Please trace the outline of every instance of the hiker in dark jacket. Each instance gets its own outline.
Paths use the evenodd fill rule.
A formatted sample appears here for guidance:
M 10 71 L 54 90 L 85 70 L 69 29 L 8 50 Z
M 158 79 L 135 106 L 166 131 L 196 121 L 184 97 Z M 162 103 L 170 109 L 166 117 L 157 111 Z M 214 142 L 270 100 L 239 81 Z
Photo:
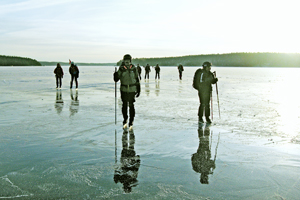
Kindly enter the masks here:
M 142 69 L 139 64 L 137 64 L 137 69 L 139 78 L 141 81 L 141 75 Z
M 63 70 L 60 64 L 61 63 L 57 63 L 57 67 L 55 68 L 54 73 L 56 77 L 56 88 L 61 88 L 62 84 L 62 80 L 63 76 L 64 75 Z
M 155 78 L 156 80 L 157 78 L 157 76 L 159 80 L 160 78 L 160 68 L 158 64 L 157 64 L 155 68 L 156 73 Z
M 211 124 L 210 115 L 210 101 L 212 89 L 212 84 L 215 84 L 218 80 L 210 70 L 211 70 L 212 63 L 208 62 L 204 62 L 202 66 L 204 67 L 202 69 L 198 69 L 195 73 L 193 81 L 193 86 L 197 91 L 198 89 L 198 94 L 200 102 L 199 110 L 198 111 L 199 121 L 200 123 L 204 123 L 203 119 L 203 115 L 205 111 L 206 122 Z
M 150 66 L 148 63 L 145 68 L 145 79 L 148 78 L 149 80 L 149 74 L 151 71 Z
M 116 82 L 120 80 L 121 82 L 120 90 L 121 92 L 121 97 L 123 105 L 122 104 L 123 124 L 123 128 L 126 129 L 127 127 L 128 113 L 127 115 L 128 105 L 129 103 L 129 116 L 130 114 L 129 123 L 129 130 L 133 130 L 133 123 L 135 115 L 135 109 L 134 107 L 135 97 L 139 97 L 140 93 L 140 84 L 137 69 L 131 62 L 132 57 L 128 54 L 125 54 L 123 58 L 125 65 L 121 65 L 118 70 L 118 71 L 114 73 L 114 81 Z
M 77 79 L 79 78 L 79 70 L 77 66 L 77 65 L 74 64 L 74 62 L 71 62 L 71 66 L 69 68 L 69 72 L 71 76 L 70 89 L 72 89 L 73 81 L 74 79 L 76 84 L 76 89 L 78 89 L 78 83 Z
M 184 70 L 183 66 L 181 64 L 178 66 L 179 78 L 181 81 L 182 79 L 182 73 Z

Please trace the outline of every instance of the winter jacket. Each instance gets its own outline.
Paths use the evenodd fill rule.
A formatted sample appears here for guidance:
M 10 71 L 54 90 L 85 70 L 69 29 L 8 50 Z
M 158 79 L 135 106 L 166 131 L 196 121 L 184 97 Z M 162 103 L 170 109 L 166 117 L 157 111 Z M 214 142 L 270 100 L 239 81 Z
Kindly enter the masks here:
M 218 80 L 219 79 L 215 78 L 212 72 L 202 69 L 198 69 L 195 73 L 193 81 L 193 87 L 200 92 L 210 92 L 212 91 L 212 87 L 211 85 L 216 83 Z
M 151 71 L 150 66 L 151 65 L 146 65 L 145 70 L 146 72 L 150 72 Z
M 140 84 L 139 81 L 137 68 L 133 65 L 128 66 L 130 67 L 122 66 L 120 66 L 117 72 L 118 77 L 115 77 L 114 80 L 116 81 L 120 80 L 121 84 L 120 90 L 124 92 L 139 92 L 140 88 Z
M 142 70 L 140 66 L 137 66 L 137 70 L 139 74 L 141 74 Z
M 54 74 L 57 76 L 55 77 L 62 78 L 64 74 L 63 72 L 63 69 L 60 67 L 56 67 L 54 71 Z
M 69 69 L 69 73 L 73 76 L 77 77 L 78 79 L 79 75 L 79 70 L 77 66 L 75 65 L 71 65 Z
M 159 73 L 160 72 L 160 68 L 161 67 L 157 66 L 155 67 L 155 71 Z
M 182 65 L 180 65 L 179 64 L 178 69 L 180 72 L 184 71 L 184 69 Z

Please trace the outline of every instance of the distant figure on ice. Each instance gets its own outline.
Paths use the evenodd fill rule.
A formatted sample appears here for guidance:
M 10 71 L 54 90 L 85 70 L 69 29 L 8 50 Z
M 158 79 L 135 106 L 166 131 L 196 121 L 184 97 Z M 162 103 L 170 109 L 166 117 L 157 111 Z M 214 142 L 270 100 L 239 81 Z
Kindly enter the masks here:
M 192 166 L 193 170 L 196 172 L 201 174 L 200 176 L 200 180 L 201 184 L 209 184 L 209 179 L 208 175 L 213 173 L 213 171 L 216 167 L 215 162 L 215 158 L 213 161 L 211 158 L 211 151 L 210 138 L 210 131 L 209 127 L 205 127 L 204 134 L 203 132 L 203 128 L 202 126 L 198 128 L 199 146 L 196 153 L 193 154 L 191 158 Z
M 137 64 L 137 69 L 139 78 L 141 81 L 141 77 L 142 69 L 139 64 Z
M 182 66 L 180 63 L 178 67 L 179 75 L 179 79 L 182 80 L 182 73 L 184 70 L 183 66 Z
M 157 78 L 157 76 L 159 80 L 160 78 L 160 68 L 158 64 L 157 64 L 155 68 L 156 73 L 155 78 L 156 80 Z
M 133 187 L 137 186 L 138 180 L 137 181 L 139 166 L 140 168 L 140 156 L 136 154 L 135 150 L 134 149 L 135 140 L 135 136 L 133 132 L 129 132 L 129 141 L 128 138 L 128 131 L 124 130 L 122 138 L 122 149 L 120 161 L 120 165 L 115 168 L 114 178 L 114 182 L 117 184 L 119 182 L 123 184 L 123 188 L 125 193 L 129 193 L 132 191 L 132 187 Z
M 129 123 L 129 130 L 133 130 L 133 123 L 135 115 L 135 110 L 134 106 L 135 98 L 136 96 L 138 98 L 140 94 L 140 84 L 137 69 L 131 62 L 132 57 L 128 54 L 125 54 L 123 58 L 125 65 L 121 65 L 118 70 L 118 71 L 114 73 L 114 81 L 116 82 L 120 80 L 121 82 L 120 90 L 121 92 L 122 105 L 123 123 L 123 128 L 125 129 L 127 128 L 128 114 L 128 103 L 129 105 L 129 116 L 130 114 Z
M 213 74 L 210 70 L 211 70 L 212 63 L 208 62 L 204 62 L 202 66 L 203 66 L 203 69 L 198 69 L 195 73 L 193 81 L 193 86 L 197 91 L 198 89 L 198 94 L 200 102 L 199 110 L 198 111 L 199 123 L 204 123 L 203 119 L 203 115 L 205 111 L 206 122 L 211 124 L 210 115 L 210 101 L 212 89 L 211 85 L 216 83 L 218 80 Z
M 77 79 L 79 78 L 79 70 L 77 66 L 77 65 L 74 64 L 74 62 L 71 62 L 71 66 L 69 68 L 69 72 L 71 76 L 70 87 L 70 89 L 72 89 L 73 81 L 74 79 L 76 84 L 76 89 L 78 89 L 78 83 Z
M 62 80 L 63 76 L 64 75 L 63 70 L 60 64 L 61 63 L 57 63 L 57 67 L 55 68 L 54 73 L 56 77 L 56 89 L 61 88 L 62 84 Z
M 150 65 L 148 63 L 145 68 L 145 81 L 147 77 L 149 80 L 149 74 L 151 71 Z

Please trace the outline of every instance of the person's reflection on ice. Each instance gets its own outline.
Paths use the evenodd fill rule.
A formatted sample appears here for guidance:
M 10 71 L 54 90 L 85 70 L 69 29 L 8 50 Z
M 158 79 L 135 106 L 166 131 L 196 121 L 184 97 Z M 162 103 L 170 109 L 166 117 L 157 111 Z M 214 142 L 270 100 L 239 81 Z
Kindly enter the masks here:
M 201 174 L 200 176 L 200 180 L 201 184 L 209 184 L 209 180 L 208 174 L 213 174 L 213 170 L 214 170 L 216 166 L 215 163 L 215 158 L 213 161 L 211 158 L 211 144 L 209 144 L 213 141 L 210 141 L 210 129 L 207 125 L 204 130 L 203 132 L 203 126 L 200 126 L 198 130 L 199 144 L 199 146 L 196 153 L 193 154 L 191 158 L 193 170 L 196 172 Z
M 138 182 L 137 178 L 140 165 L 140 156 L 136 154 L 135 149 L 134 151 L 135 137 L 133 131 L 130 131 L 129 134 L 127 130 L 124 130 L 122 138 L 122 150 L 121 154 L 120 163 L 115 169 L 114 177 L 114 181 L 116 184 L 119 182 L 123 184 L 123 188 L 125 193 L 129 193 L 132 191 L 132 187 L 133 187 L 137 186 Z M 129 140 L 128 138 L 128 134 L 129 136 Z
M 155 88 L 156 86 L 155 91 L 156 96 L 159 96 L 160 88 L 160 80 L 156 80 L 155 83 L 156 83 Z
M 74 115 L 74 114 L 78 112 L 79 108 L 78 92 L 78 90 L 76 90 L 75 96 L 72 89 L 70 91 L 71 100 L 71 104 L 69 109 L 70 111 L 70 117 Z
M 62 92 L 61 90 L 57 90 L 56 93 L 55 110 L 56 108 L 57 114 L 60 114 L 62 111 L 64 103 L 62 97 Z

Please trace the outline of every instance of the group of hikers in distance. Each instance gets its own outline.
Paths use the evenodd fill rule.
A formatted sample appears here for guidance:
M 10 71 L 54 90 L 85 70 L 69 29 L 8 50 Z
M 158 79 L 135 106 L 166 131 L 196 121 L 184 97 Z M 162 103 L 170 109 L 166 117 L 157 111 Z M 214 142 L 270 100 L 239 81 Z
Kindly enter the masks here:
M 145 67 L 144 65 L 145 71 L 145 75 L 144 80 L 149 79 L 149 75 L 151 71 L 151 68 L 149 64 L 148 63 Z M 160 67 L 158 63 L 155 67 L 153 65 L 153 67 L 155 70 L 155 80 L 158 79 L 160 79 Z M 179 79 L 182 80 L 182 73 L 184 70 L 183 66 L 180 63 L 178 67 L 179 77 Z M 142 70 L 141 66 L 138 64 L 137 65 L 138 76 L 141 81 L 141 76 Z M 121 65 L 124 65 L 124 61 L 123 61 Z
M 122 104 L 123 128 L 126 129 L 129 127 L 129 131 L 133 130 L 133 125 L 135 114 L 135 110 L 134 106 L 135 98 L 139 98 L 141 89 L 140 83 L 141 77 L 141 72 L 139 64 L 135 67 L 132 63 L 132 58 L 130 54 L 123 55 L 123 61 L 121 65 L 117 71 L 113 75 L 114 81 L 118 83 L 119 79 L 121 83 L 120 88 Z M 204 115 L 207 123 L 211 123 L 210 114 L 210 101 L 212 89 L 212 84 L 216 84 L 218 80 L 217 76 L 211 72 L 212 63 L 207 61 L 202 64 L 203 68 L 196 71 L 193 80 L 193 86 L 198 92 L 200 104 L 198 112 L 199 123 L 204 123 L 203 116 Z M 149 79 L 150 66 L 147 64 L 145 68 L 145 80 L 147 76 Z M 182 65 L 179 65 L 178 68 L 180 81 L 182 78 L 182 73 L 184 70 Z M 128 124 L 128 106 L 129 108 L 129 124 Z M 159 78 L 159 71 L 158 76 Z
M 77 65 L 75 65 L 75 63 L 70 60 L 69 61 L 70 66 L 69 68 L 69 72 L 71 76 L 70 87 L 71 90 L 73 85 L 73 80 L 74 80 L 76 85 L 76 89 L 78 89 L 78 80 L 77 80 L 79 77 L 79 70 Z M 62 80 L 64 73 L 62 68 L 60 64 L 61 63 L 57 63 L 57 65 L 55 69 L 54 68 L 54 72 L 56 79 L 56 89 L 61 88 L 62 84 Z
M 78 85 L 79 71 L 78 67 L 73 61 L 69 60 L 70 67 L 69 68 L 69 72 L 71 76 L 70 87 L 72 90 L 73 82 L 74 81 L 76 85 L 76 89 L 78 89 Z M 62 84 L 62 79 L 64 75 L 64 73 L 60 63 L 57 63 L 57 65 L 55 69 L 54 68 L 54 72 L 56 79 L 56 87 L 57 89 L 61 88 Z M 158 63 L 154 68 L 155 70 L 155 80 L 158 79 L 160 79 L 160 67 Z M 148 64 L 144 67 L 145 69 L 145 80 L 148 79 L 149 79 L 149 75 L 151 71 L 150 65 Z M 179 78 L 181 81 L 182 79 L 182 73 L 184 70 L 183 66 L 181 64 L 178 66 Z M 137 67 L 138 76 L 140 80 L 142 79 L 141 77 L 142 69 L 138 63 L 136 69 Z M 124 60 L 121 65 L 123 66 L 125 65 Z

